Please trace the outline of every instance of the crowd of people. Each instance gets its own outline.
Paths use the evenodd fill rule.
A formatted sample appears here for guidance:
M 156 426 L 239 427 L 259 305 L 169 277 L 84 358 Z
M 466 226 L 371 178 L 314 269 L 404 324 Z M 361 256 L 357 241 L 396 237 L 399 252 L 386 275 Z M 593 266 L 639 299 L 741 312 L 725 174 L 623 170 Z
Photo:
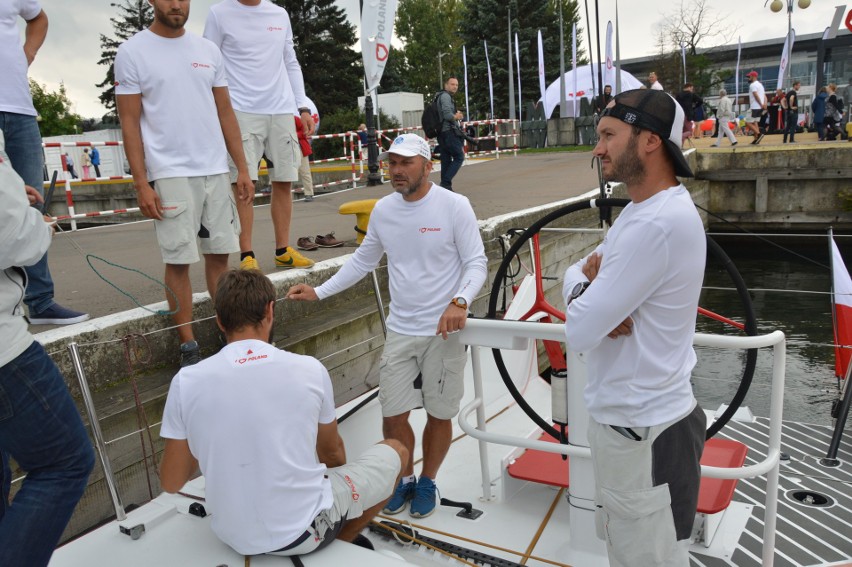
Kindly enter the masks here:
M 313 124 L 287 10 L 262 0 L 224 0 L 210 9 L 202 38 L 185 30 L 190 0 L 152 0 L 154 22 L 119 46 L 115 62 L 116 103 L 140 209 L 154 223 L 179 340 L 180 369 L 170 384 L 160 431 L 166 442 L 159 475 L 163 490 L 175 493 L 199 473 L 204 474 L 212 531 L 241 554 L 300 555 L 317 551 L 337 539 L 372 548 L 362 529 L 379 512 L 423 518 L 433 514 L 438 503 L 437 479 L 452 442 L 452 420 L 459 412 L 467 356 L 458 336 L 487 277 L 487 260 L 474 209 L 467 198 L 453 191 L 452 180 L 464 160 L 454 99 L 459 80 L 450 76 L 438 97 L 442 116 L 440 185 L 428 180 L 433 167 L 431 147 L 419 134 L 400 134 L 379 158 L 388 164 L 392 192 L 376 203 L 364 241 L 333 277 L 318 286 L 295 284 L 283 295 L 294 301 L 320 301 L 352 287 L 387 257 L 391 301 L 379 378 L 383 440 L 351 461 L 337 427 L 332 379 L 317 358 L 286 352 L 271 343 L 277 293 L 256 259 L 252 238 L 254 185 L 262 156 L 270 167 L 276 267 L 305 269 L 314 263 L 291 247 L 292 185 L 304 172 Z M 692 344 L 706 248 L 703 224 L 681 179 L 693 176 L 680 148 L 703 118 L 704 102 L 689 83 L 673 98 L 651 72 L 648 88 L 605 94 L 599 105 L 598 142 L 594 149 L 606 181 L 623 181 L 631 200 L 600 246 L 565 272 L 566 344 L 570 350 L 588 353 L 589 382 L 584 395 L 591 416 L 589 435 L 597 483 L 597 526 L 613 565 L 685 565 L 696 507 L 706 422 L 689 381 L 696 359 Z M 0 353 L 0 422 L 0 565 L 45 565 L 86 486 L 94 461 L 91 444 L 60 372 L 28 330 L 22 303 L 28 304 L 30 322 L 78 322 L 88 317 L 55 304 L 46 263 L 54 225 L 39 209 L 43 153 L 25 75 L 47 33 L 47 16 L 37 0 L 11 0 L 0 7 L 0 34 L 0 64 L 11 71 L 0 87 L 0 191 L 7 205 L 1 214 Z M 225 346 L 205 360 L 193 335 L 189 266 L 201 260 Z M 837 130 L 843 106 L 832 84 L 818 95 L 820 140 Z M 748 128 L 756 145 L 764 136 L 759 124 L 769 102 L 756 72 L 750 72 Z M 735 145 L 733 103 L 722 89 L 718 106 L 719 134 Z M 801 108 L 796 84 L 777 99 L 791 123 Z M 14 499 L 10 499 L 10 458 L 28 473 Z M 99 175 L 97 153 L 83 151 L 83 176 Z M 408 419 L 422 407 L 427 417 L 423 432 L 414 431 Z M 424 457 L 417 475 L 413 457 L 418 432 Z M 18 18 L 27 22 L 26 43 L 16 44 Z M 649 515 L 623 515 L 627 503 Z M 239 253 L 239 269 L 229 269 L 229 255 Z M 303 178 L 305 196 L 312 196 L 310 181 Z

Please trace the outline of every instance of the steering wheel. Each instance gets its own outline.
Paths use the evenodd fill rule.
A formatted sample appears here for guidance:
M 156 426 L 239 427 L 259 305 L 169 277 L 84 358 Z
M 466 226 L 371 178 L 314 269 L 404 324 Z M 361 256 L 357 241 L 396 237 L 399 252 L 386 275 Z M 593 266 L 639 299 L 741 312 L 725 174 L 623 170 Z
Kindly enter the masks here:
M 526 229 L 515 241 L 506 253 L 497 271 L 492 286 L 486 318 L 496 319 L 497 306 L 500 293 L 505 287 L 508 270 L 512 261 L 524 245 L 531 239 L 535 239 L 536 289 L 536 305 L 550 316 L 565 319 L 564 314 L 551 305 L 544 299 L 540 258 L 537 244 L 540 231 L 549 224 L 569 214 L 588 209 L 608 207 L 625 207 L 631 200 L 625 199 L 606 198 L 574 203 L 560 208 L 546 215 Z M 745 322 L 741 324 L 698 307 L 699 313 L 744 330 L 746 335 L 753 336 L 757 334 L 757 326 L 750 295 L 743 279 L 731 260 L 724 251 L 711 237 L 707 236 L 707 253 L 720 261 L 736 289 L 742 306 Z M 757 361 L 757 349 L 748 349 L 739 386 L 725 411 L 708 429 L 706 439 L 710 438 L 723 428 L 739 408 L 751 385 Z M 556 439 L 563 439 L 562 435 L 530 406 L 519 392 L 507 370 L 500 349 L 492 349 L 494 360 L 502 379 L 508 390 L 520 408 L 544 431 Z

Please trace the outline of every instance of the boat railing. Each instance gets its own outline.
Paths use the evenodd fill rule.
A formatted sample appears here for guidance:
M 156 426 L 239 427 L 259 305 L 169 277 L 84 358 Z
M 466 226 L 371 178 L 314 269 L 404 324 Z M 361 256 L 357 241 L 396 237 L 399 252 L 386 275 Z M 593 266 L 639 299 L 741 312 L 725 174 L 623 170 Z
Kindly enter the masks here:
M 483 500 L 493 499 L 488 457 L 488 443 L 561 454 L 573 457 L 591 458 L 589 447 L 552 443 L 487 431 L 482 376 L 481 348 L 519 350 L 527 348 L 529 339 L 565 342 L 564 324 L 484 319 L 468 319 L 459 339 L 470 346 L 475 398 L 460 411 L 457 422 L 465 433 L 478 440 L 481 466 Z M 763 566 L 773 565 L 777 516 L 781 445 L 781 434 L 785 372 L 786 340 L 783 332 L 775 331 L 766 335 L 752 336 L 726 336 L 696 333 L 694 340 L 696 346 L 741 350 L 764 348 L 773 348 L 773 362 L 770 403 L 768 451 L 764 459 L 754 464 L 737 468 L 702 466 L 702 476 L 726 479 L 750 478 L 767 475 L 763 544 Z M 476 412 L 476 425 L 469 423 L 469 415 Z

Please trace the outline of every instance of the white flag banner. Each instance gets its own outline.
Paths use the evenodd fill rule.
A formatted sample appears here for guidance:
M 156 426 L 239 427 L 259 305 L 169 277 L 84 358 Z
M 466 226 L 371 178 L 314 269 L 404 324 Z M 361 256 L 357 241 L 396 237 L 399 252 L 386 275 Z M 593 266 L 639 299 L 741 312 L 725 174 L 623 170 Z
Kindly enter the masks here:
M 793 48 L 795 40 L 795 31 L 792 27 L 785 41 L 779 67 L 778 78 L 778 88 L 784 88 L 784 84 L 785 74 Z
M 488 77 L 489 87 L 490 111 L 489 119 L 494 119 L 494 103 L 493 84 L 489 56 L 488 54 L 487 41 L 484 40 L 484 47 L 487 66 Z
M 364 3 L 361 18 L 361 48 L 367 82 L 368 91 L 372 91 L 379 85 L 390 53 L 393 30 L 398 0 L 372 0 Z
M 522 120 L 523 113 L 522 110 L 521 82 L 521 72 L 519 52 L 519 46 L 518 35 L 519 34 L 515 33 L 515 50 L 517 70 L 518 86 L 518 112 L 519 120 Z
M 686 55 L 685 44 L 681 41 L 680 45 L 682 53 L 683 69 L 683 80 L 684 84 L 688 81 L 687 77 L 686 62 Z
M 546 87 L 545 72 L 544 57 L 543 42 L 541 30 L 538 30 L 537 42 L 538 50 L 538 74 L 541 97 L 546 107 Z
M 604 82 L 604 86 L 609 85 L 612 87 L 615 81 L 615 73 L 613 57 L 613 29 L 612 22 L 608 20 L 606 35 L 606 60 Z M 603 87 L 600 93 L 604 92 Z
M 468 74 L 467 69 L 466 48 L 467 47 L 463 46 L 463 56 L 464 78 L 465 105 L 465 120 L 469 121 L 470 119 L 469 109 L 468 88 Z
M 738 38 L 737 61 L 735 71 L 735 89 L 736 95 L 734 101 L 734 111 L 737 112 L 738 101 L 739 93 L 739 71 L 740 67 L 741 47 L 741 38 Z
M 574 110 L 573 116 L 578 117 L 577 106 L 578 98 L 576 94 L 577 92 L 577 75 L 576 71 L 577 67 L 577 27 L 575 22 L 572 27 L 572 67 L 573 83 L 571 92 L 573 96 Z

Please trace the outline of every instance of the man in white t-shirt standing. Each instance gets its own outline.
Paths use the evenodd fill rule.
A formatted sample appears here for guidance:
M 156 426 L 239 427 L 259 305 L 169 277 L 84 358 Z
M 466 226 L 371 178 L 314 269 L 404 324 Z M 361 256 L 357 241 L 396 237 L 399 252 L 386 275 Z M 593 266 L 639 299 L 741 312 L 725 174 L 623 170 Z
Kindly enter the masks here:
M 649 75 L 648 81 L 650 86 L 649 87 L 650 89 L 655 90 L 663 91 L 664 89 L 658 79 L 656 72 L 652 71 Z
M 762 116 L 767 110 L 767 100 L 764 87 L 761 82 L 757 80 L 758 73 L 753 70 L 746 75 L 749 82 L 749 104 L 750 112 L 746 119 L 746 126 L 747 130 L 751 131 L 754 139 L 751 143 L 753 145 L 759 144 L 765 135 L 760 132 L 759 122 Z
M 239 172 L 236 183 L 241 201 L 254 192 L 243 153 L 239 129 L 230 101 L 221 53 L 211 42 L 185 31 L 184 26 L 189 14 L 189 1 L 152 0 L 154 21 L 149 29 L 139 32 L 119 47 L 115 62 L 115 86 L 117 109 L 121 122 L 124 144 L 141 212 L 153 220 L 165 267 L 165 283 L 171 292 L 166 294 L 180 338 L 181 367 L 200 361 L 200 350 L 192 331 L 192 292 L 188 267 L 199 260 L 196 235 L 200 238 L 208 290 L 212 299 L 218 276 L 228 268 L 228 254 L 238 251 L 239 222 L 235 214 L 234 196 L 228 178 L 228 154 L 233 158 Z
M 273 325 L 276 291 L 269 279 L 257 270 L 233 270 L 221 275 L 215 300 L 216 321 L 229 343 L 218 353 L 194 366 L 180 370 L 171 383 L 164 410 L 161 435 L 166 441 L 160 475 L 162 489 L 174 494 L 200 469 L 205 478 L 205 506 L 212 515 L 211 528 L 220 539 L 241 554 L 303 555 L 324 547 L 336 538 L 372 548 L 370 542 L 359 533 L 378 512 L 390 495 L 408 453 L 399 441 L 389 439 L 371 447 L 357 461 L 347 464 L 344 444 L 338 433 L 332 384 L 327 371 L 316 358 L 285 352 L 268 343 Z
M 684 567 L 689 565 L 688 551 L 697 504 L 706 419 L 693 394 L 690 380 L 696 357 L 692 344 L 705 264 L 706 240 L 702 221 L 688 192 L 676 177 L 693 177 L 680 148 L 685 113 L 677 102 L 665 92 L 643 89 L 619 93 L 604 111 L 597 128 L 600 139 L 593 152 L 601 159 L 604 180 L 624 182 L 632 202 L 625 207 L 597 250 L 566 270 L 563 291 L 566 303 L 566 345 L 571 351 L 586 353 L 588 380 L 583 396 L 590 415 L 588 435 L 596 477 L 597 536 L 606 541 L 612 567 Z
M 303 300 L 323 299 L 350 287 L 378 266 L 383 254 L 387 254 L 391 303 L 387 325 L 388 331 L 380 368 L 379 396 L 383 413 L 383 431 L 385 439 L 399 439 L 413 455 L 415 438 L 408 420 L 411 410 L 422 407 L 427 411 L 427 421 L 423 434 L 423 464 L 420 479 L 415 478 L 412 457 L 403 465 L 401 481 L 384 511 L 389 514 L 400 513 L 411 500 L 410 515 L 417 518 L 431 515 L 436 505 L 435 478 L 451 443 L 452 428 L 451 419 L 457 415 L 463 391 L 463 374 L 467 355 L 455 332 L 464 327 L 470 304 L 483 285 L 487 274 L 487 263 L 476 217 L 467 198 L 444 189 L 427 180 L 432 167 L 430 146 L 421 136 L 403 133 L 379 158 L 389 164 L 391 181 L 396 192 L 381 199 L 374 207 L 366 237 L 355 253 L 333 277 L 316 289 L 304 284 L 295 285 L 288 291 L 287 298 Z
M 294 48 L 292 27 L 287 11 L 271 2 L 260 0 L 224 0 L 210 8 L 203 35 L 221 48 L 228 77 L 231 95 L 242 135 L 244 150 L 253 180 L 258 178 L 257 168 L 262 156 L 266 157 L 272 189 L 270 206 L 275 236 L 275 266 L 281 268 L 310 268 L 315 263 L 288 245 L 292 211 L 292 182 L 297 180 L 302 156 L 292 115 L 300 116 L 307 136 L 314 133 L 314 124 L 305 92 L 303 76 Z M 239 200 L 238 209 L 242 230 L 240 237 L 241 269 L 259 269 L 252 243 L 254 210 L 250 200 Z M 237 172 L 231 165 L 231 180 L 235 180 Z

